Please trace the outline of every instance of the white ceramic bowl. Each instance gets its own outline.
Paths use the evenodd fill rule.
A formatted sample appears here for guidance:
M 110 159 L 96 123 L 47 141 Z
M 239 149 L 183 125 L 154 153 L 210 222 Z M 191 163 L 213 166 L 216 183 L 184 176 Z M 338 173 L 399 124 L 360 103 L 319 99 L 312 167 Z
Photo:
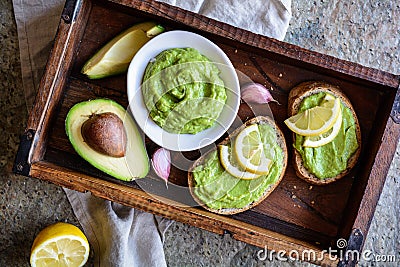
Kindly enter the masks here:
M 155 37 L 145 44 L 137 53 L 132 60 L 129 67 L 127 77 L 127 92 L 130 105 L 130 109 L 138 125 L 149 138 L 158 145 L 170 150 L 177 151 L 188 151 L 198 149 L 208 145 L 214 142 L 226 132 L 233 122 L 238 112 L 240 101 L 240 86 L 236 71 L 226 54 L 216 45 L 209 40 L 197 34 L 185 31 L 170 31 L 161 34 Z M 227 100 L 219 117 L 213 126 L 196 134 L 176 134 L 165 131 L 153 121 L 149 115 L 149 111 L 144 102 L 141 90 L 141 85 L 145 70 L 150 60 L 156 56 L 162 51 L 173 48 L 183 48 L 186 47 L 191 47 L 196 49 L 210 60 L 215 63 L 221 72 L 220 76 L 224 82 L 226 88 Z

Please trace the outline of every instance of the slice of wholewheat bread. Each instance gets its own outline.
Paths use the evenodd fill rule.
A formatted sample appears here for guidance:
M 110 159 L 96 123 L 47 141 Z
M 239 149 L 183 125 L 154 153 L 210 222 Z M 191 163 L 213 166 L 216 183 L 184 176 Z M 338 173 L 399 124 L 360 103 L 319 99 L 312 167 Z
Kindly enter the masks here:
M 320 179 L 306 169 L 303 165 L 300 153 L 294 148 L 293 149 L 294 156 L 293 157 L 293 163 L 297 176 L 305 180 L 310 183 L 317 185 L 324 185 L 335 181 L 347 175 L 357 162 L 361 149 L 361 135 L 360 126 L 354 109 L 346 95 L 338 87 L 328 83 L 320 81 L 308 81 L 310 82 L 305 82 L 298 85 L 291 90 L 289 94 L 288 105 L 288 113 L 289 117 L 297 114 L 301 103 L 303 99 L 311 95 L 321 92 L 327 92 L 339 98 L 343 104 L 351 110 L 356 126 L 356 136 L 359 147 L 349 160 L 348 160 L 346 169 L 336 176 L 334 177 L 324 179 Z M 293 134 L 293 139 L 295 138 L 295 134 Z
M 275 183 L 267 188 L 261 197 L 257 200 L 253 202 L 242 208 L 228 208 L 220 209 L 216 210 L 209 207 L 204 203 L 195 195 L 194 191 L 195 183 L 194 178 L 192 174 L 192 170 L 198 166 L 203 164 L 208 154 L 216 150 L 218 148 L 216 147 L 202 156 L 193 164 L 188 173 L 188 183 L 191 194 L 195 201 L 203 207 L 208 210 L 215 213 L 228 215 L 233 214 L 239 213 L 252 208 L 257 205 L 267 197 L 278 185 L 282 179 L 286 169 L 288 158 L 288 154 L 285 139 L 283 134 L 276 124 L 273 119 L 263 116 L 258 116 L 247 121 L 241 126 L 232 132 L 229 137 L 228 137 L 221 142 L 220 145 L 225 145 L 231 142 L 231 138 L 232 138 L 239 134 L 241 130 L 248 126 L 252 124 L 267 124 L 274 128 L 277 136 L 277 143 L 281 148 L 284 155 L 283 160 L 283 167 L 279 177 Z

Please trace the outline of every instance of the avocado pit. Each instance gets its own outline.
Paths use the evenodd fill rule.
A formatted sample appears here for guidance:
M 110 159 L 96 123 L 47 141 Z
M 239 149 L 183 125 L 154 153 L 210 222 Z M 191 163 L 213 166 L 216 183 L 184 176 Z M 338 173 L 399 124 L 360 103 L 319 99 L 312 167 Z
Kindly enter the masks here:
M 122 121 L 119 116 L 111 112 L 106 112 L 104 113 L 96 114 L 92 114 L 82 125 L 81 129 L 81 133 L 84 140 L 91 148 L 100 153 L 108 156 L 115 157 L 121 157 L 125 156 L 126 151 L 127 137 L 125 129 Z

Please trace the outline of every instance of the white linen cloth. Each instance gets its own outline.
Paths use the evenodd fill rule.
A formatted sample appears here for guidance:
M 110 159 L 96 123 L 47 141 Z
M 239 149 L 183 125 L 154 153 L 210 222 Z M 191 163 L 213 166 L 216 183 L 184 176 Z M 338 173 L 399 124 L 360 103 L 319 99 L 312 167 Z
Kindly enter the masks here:
M 163 248 L 163 235 L 172 221 L 138 210 L 92 196 L 90 193 L 80 193 L 72 190 L 64 189 L 76 216 L 89 240 L 93 250 L 95 266 L 166 266 Z M 19 40 L 22 78 L 28 110 L 32 104 L 51 49 L 65 0 L 13 0 L 13 4 Z M 162 1 L 195 12 L 256 33 L 282 40 L 287 30 L 291 16 L 291 0 L 160 0 Z

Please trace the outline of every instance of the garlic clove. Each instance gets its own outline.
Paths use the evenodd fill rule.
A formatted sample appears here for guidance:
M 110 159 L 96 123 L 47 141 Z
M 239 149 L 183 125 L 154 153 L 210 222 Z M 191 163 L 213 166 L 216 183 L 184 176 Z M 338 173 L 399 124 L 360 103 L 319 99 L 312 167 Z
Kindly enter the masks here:
M 248 83 L 243 86 L 241 90 L 241 97 L 244 102 L 248 103 L 252 103 L 263 104 L 271 102 L 275 102 L 279 104 L 279 102 L 273 98 L 271 94 L 268 89 L 264 86 L 258 83 Z
M 151 160 L 152 166 L 157 175 L 165 181 L 166 185 L 167 189 L 168 187 L 168 179 L 170 174 L 171 164 L 171 158 L 170 151 L 164 148 L 158 148 L 154 153 Z

